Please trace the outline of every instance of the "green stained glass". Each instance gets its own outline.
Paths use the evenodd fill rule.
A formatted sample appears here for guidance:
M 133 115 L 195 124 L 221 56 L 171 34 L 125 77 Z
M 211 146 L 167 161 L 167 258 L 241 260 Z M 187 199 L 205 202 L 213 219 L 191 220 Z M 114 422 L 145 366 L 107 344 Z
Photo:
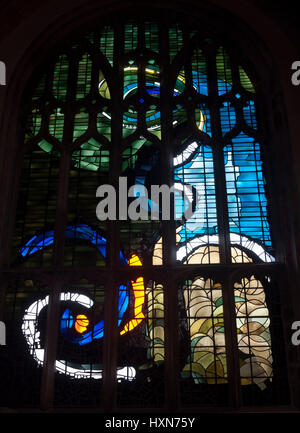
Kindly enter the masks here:
M 146 89 L 147 93 L 153 97 L 157 97 L 157 99 L 160 95 L 160 73 L 159 66 L 154 63 L 154 60 L 150 60 L 147 65 L 145 69 L 145 73 Z
M 128 67 L 127 65 L 124 69 L 124 78 L 123 95 L 124 100 L 125 98 L 133 95 L 137 92 L 138 84 L 138 66 L 133 62 L 129 62 Z
M 109 113 L 108 113 L 106 109 L 105 108 L 102 112 L 97 114 L 97 129 L 98 133 L 104 136 L 109 140 L 111 139 L 111 122 L 110 124 L 111 117 Z
M 39 110 L 37 109 L 33 109 L 30 116 L 28 118 L 26 127 L 25 138 L 25 142 L 27 142 L 33 137 L 37 135 L 40 129 L 42 121 L 42 116 Z
M 135 141 L 131 143 L 130 147 L 126 148 L 123 152 L 122 155 L 122 171 L 124 171 L 128 168 L 134 169 L 137 158 L 137 154 L 140 149 L 144 146 L 149 146 L 152 144 L 143 137 L 139 138 L 141 139 Z
M 180 94 L 183 93 L 186 87 L 186 80 L 184 68 L 183 70 L 182 68 L 177 77 L 175 86 L 174 93 L 175 96 Z
M 99 74 L 99 86 L 98 84 L 99 94 L 105 99 L 111 99 L 110 91 L 106 80 L 102 71 L 100 69 Z
M 80 60 L 78 66 L 77 86 L 76 95 L 76 99 L 80 99 L 85 97 L 89 94 L 91 87 L 91 78 L 92 62 L 90 56 L 90 54 L 85 53 Z
M 54 68 L 53 81 L 52 89 L 53 95 L 56 99 L 64 101 L 66 97 L 68 81 L 69 63 L 66 55 L 60 55 L 57 62 L 56 63 Z
M 143 71 L 145 79 L 145 89 L 148 95 L 158 100 L 160 96 L 160 71 L 158 66 L 153 59 L 150 59 L 147 65 Z M 125 100 L 137 94 L 139 89 L 138 74 L 139 69 L 135 62 L 132 59 L 124 69 L 124 85 L 123 96 Z M 128 106 L 123 116 L 123 135 L 124 137 L 128 136 L 131 132 L 137 128 L 138 123 L 139 111 L 136 103 Z M 152 104 L 147 107 L 145 118 L 147 129 L 156 135 L 160 137 L 160 112 L 156 104 Z M 143 96 L 138 99 L 139 104 L 144 104 L 145 100 Z
M 173 59 L 181 49 L 183 45 L 183 38 L 182 29 L 177 25 L 175 25 L 170 28 L 169 29 L 169 51 L 171 62 Z
M 226 93 L 230 91 L 233 83 L 232 76 L 230 61 L 228 54 L 223 47 L 220 47 L 217 54 L 216 59 L 216 65 L 218 80 L 218 87 L 219 95 L 225 94 Z
M 129 52 L 136 49 L 137 48 L 138 38 L 138 28 L 137 24 L 133 23 L 128 23 L 125 25 L 124 36 L 124 41 L 125 39 L 124 45 L 124 49 L 125 53 Z
M 111 65 L 113 65 L 114 42 L 114 32 L 112 28 L 108 26 L 107 26 L 102 29 L 100 39 L 100 49 Z
M 204 95 L 208 95 L 207 71 L 206 68 L 206 60 L 205 56 L 202 51 L 203 50 L 197 49 L 193 51 L 193 53 L 191 61 L 192 67 L 192 84 L 194 89 L 199 93 Z
M 99 169 L 102 171 L 109 171 L 109 151 L 103 148 L 100 143 L 95 140 L 94 138 L 90 138 L 88 141 L 82 144 L 79 150 L 73 152 L 72 157 L 72 163 L 75 168 L 80 168 L 86 170 L 96 171 Z
M 146 123 L 148 131 L 149 131 L 154 134 L 160 136 L 161 126 L 160 112 L 158 108 L 154 105 L 149 107 L 151 108 L 146 113 Z
M 45 140 L 41 140 L 38 144 L 41 149 L 45 152 L 50 153 L 52 152 L 53 146 L 52 144 Z
M 123 138 L 125 138 L 128 136 L 137 129 L 137 125 L 138 113 L 133 105 L 130 105 L 126 111 L 123 115 Z
M 175 127 L 183 123 L 187 122 L 187 112 L 185 107 L 181 104 L 177 104 L 173 111 L 173 124 Z
M 53 113 L 50 114 L 49 119 L 49 134 L 54 137 L 60 141 L 62 141 L 64 130 L 64 114 L 62 113 L 60 108 L 56 108 Z
M 161 134 L 160 112 L 156 105 L 151 105 L 149 110 L 146 111 L 145 120 L 148 131 L 160 138 Z M 133 106 L 129 106 L 128 110 L 124 113 L 123 120 L 123 137 L 125 138 L 137 129 L 138 116 L 138 112 Z
M 239 72 L 241 85 L 248 91 L 254 93 L 255 91 L 254 87 L 252 83 L 244 69 L 240 66 L 239 67 Z
M 85 108 L 82 108 L 79 113 L 76 113 L 74 117 L 73 141 L 74 140 L 81 136 L 87 131 L 88 127 L 89 119 L 89 115 L 85 110 Z
M 43 233 L 46 227 L 53 227 L 55 222 L 59 171 L 59 165 L 60 153 L 49 143 L 43 139 L 35 149 L 25 154 L 22 165 L 22 173 L 19 192 L 13 250 L 15 258 L 20 260 L 19 253 L 19 249 L 31 238 L 38 233 Z M 26 267 L 45 266 L 51 266 L 51 259 L 52 249 L 44 247 L 42 251 L 35 255 L 30 259 L 22 262 L 22 266 Z
M 124 69 L 124 73 L 123 96 L 124 100 L 129 98 L 137 93 L 138 85 L 138 67 L 133 60 L 128 62 L 128 65 Z M 124 138 L 131 134 L 137 128 L 138 114 L 137 110 L 135 105 L 130 104 L 125 110 L 123 114 L 123 136 Z
M 108 173 L 108 152 L 103 149 L 98 143 L 94 141 L 93 150 L 90 155 L 80 149 L 72 153 L 72 160 L 76 162 L 75 167 L 73 163 L 69 173 L 68 206 L 68 225 L 71 226 L 78 224 L 72 235 L 72 239 L 67 240 L 65 246 L 64 265 L 72 267 L 99 266 L 103 267 L 106 263 L 105 258 L 106 254 L 101 254 L 98 247 L 96 239 L 100 240 L 101 236 L 100 233 L 107 231 L 106 222 L 95 221 L 95 210 L 98 202 L 95 193 L 100 184 L 109 184 Z M 93 296 L 93 301 L 102 303 L 103 298 L 96 295 L 94 291 Z M 91 148 L 91 140 L 82 147 Z M 93 171 L 85 168 L 90 161 Z M 80 285 L 80 288 L 88 289 L 88 284 Z M 97 230 L 94 231 L 89 228 L 90 224 Z M 81 222 L 83 225 L 80 229 Z M 95 236 L 93 239 L 93 232 Z
M 159 32 L 157 23 L 150 22 L 146 22 L 144 27 L 145 29 L 145 45 L 147 49 L 157 52 L 159 51 Z

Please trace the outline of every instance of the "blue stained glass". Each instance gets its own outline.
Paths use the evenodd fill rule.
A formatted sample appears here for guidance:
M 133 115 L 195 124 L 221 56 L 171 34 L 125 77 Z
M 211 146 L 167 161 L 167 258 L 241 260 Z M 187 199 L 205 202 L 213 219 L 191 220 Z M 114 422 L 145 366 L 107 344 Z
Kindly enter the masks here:
M 224 81 L 220 80 L 218 80 L 218 92 L 219 96 L 220 96 L 227 93 L 231 90 L 231 85 L 228 83 Z
M 179 234 L 182 242 L 199 235 L 208 234 L 213 234 L 217 232 L 217 219 L 216 206 L 215 183 L 214 174 L 213 153 L 210 146 L 197 145 L 196 153 L 190 161 L 174 169 L 174 178 L 176 182 L 193 186 L 197 192 L 198 198 L 195 210 L 192 216 L 185 221 Z M 184 209 L 183 197 L 179 192 L 175 197 L 175 214 L 180 215 Z
M 66 309 L 62 317 L 61 324 L 61 329 L 62 335 L 70 341 L 78 344 L 82 346 L 87 344 L 95 340 L 103 338 L 104 334 L 104 319 L 95 324 L 92 330 L 84 334 L 79 337 L 72 337 L 70 331 L 68 334 L 68 328 L 70 329 L 74 323 L 68 319 L 68 315 L 70 315 L 70 310 Z M 118 326 L 120 326 L 123 316 L 129 304 L 128 287 L 124 285 L 120 285 L 119 290 L 118 315 Z
M 133 84 L 129 84 L 125 86 L 124 87 L 124 99 L 127 95 L 127 94 L 131 92 L 132 90 L 137 89 L 137 83 L 131 83 Z
M 201 122 L 199 125 L 198 121 L 201 120 L 196 118 L 197 125 L 202 131 L 210 136 L 211 136 L 211 124 L 210 111 L 206 106 L 205 104 L 201 104 L 199 107 L 199 109 L 201 113 L 202 116 L 204 116 L 204 121 L 203 126 Z M 197 116 L 198 112 L 196 109 L 196 114 Z M 200 125 L 200 124 L 201 124 L 201 128 Z
M 94 326 L 93 330 L 84 334 L 79 337 L 72 337 L 71 331 L 70 333 L 66 332 L 66 330 L 63 330 L 62 335 L 67 339 L 73 343 L 76 343 L 82 346 L 91 342 L 93 341 L 91 340 L 99 339 L 103 338 L 104 332 L 104 321 L 102 320 Z
M 146 117 L 146 121 L 151 121 L 155 120 L 160 119 L 160 115 L 161 115 L 160 111 L 157 112 L 153 115 Z
M 65 235 L 67 239 L 82 239 L 86 240 L 96 246 L 100 253 L 106 258 L 106 239 L 90 227 L 84 224 L 79 224 L 66 227 Z M 54 240 L 54 231 L 52 230 L 37 236 L 33 236 L 18 252 L 25 258 L 53 244 Z M 120 250 L 120 258 L 121 264 L 128 264 L 123 254 Z
M 66 309 L 63 314 L 61 321 L 61 333 L 64 335 L 66 335 L 67 330 L 73 327 L 74 321 L 73 315 L 72 315 L 70 310 L 68 309 Z
M 124 120 L 129 121 L 127 122 L 137 123 L 137 118 L 134 118 L 127 116 L 124 114 Z
M 34 236 L 20 249 L 19 253 L 24 257 L 28 256 L 35 253 L 52 244 L 54 239 L 53 232 L 54 231 L 50 231 L 43 234 L 39 236 Z
M 203 73 L 193 70 L 192 73 L 193 86 L 198 93 L 208 96 L 207 74 Z M 220 79 L 217 80 L 218 86 L 218 92 L 219 96 L 220 96 L 231 91 L 232 87 L 232 86 L 228 81 L 224 81 Z M 236 96 L 238 100 L 241 96 L 241 95 L 237 93 L 235 96 Z
M 91 342 L 91 341 L 103 338 L 104 334 L 104 320 L 100 320 L 97 324 L 95 324 L 92 330 L 78 337 L 74 337 L 72 332 L 70 331 L 72 327 L 74 322 L 73 317 L 69 309 L 66 309 L 63 314 L 60 327 L 62 335 L 70 341 L 77 344 L 81 345 L 85 345 Z M 119 289 L 118 312 L 118 326 L 120 326 L 123 316 L 128 307 L 129 303 L 128 285 L 120 285 Z
M 254 129 L 257 129 L 257 123 L 255 111 L 255 104 L 253 100 L 249 100 L 243 108 L 244 119 L 248 125 L 249 126 Z
M 193 86 L 198 93 L 208 96 L 208 90 L 207 79 L 207 75 L 203 73 L 196 71 L 192 71 L 192 76 Z
M 106 239 L 93 230 L 87 225 L 81 224 L 66 227 L 65 235 L 67 239 L 82 239 L 86 240 L 90 242 L 97 247 L 100 253 L 106 258 Z M 39 235 L 35 235 L 18 251 L 24 258 L 44 249 L 44 248 L 49 246 L 53 244 L 54 240 L 54 231 L 52 230 Z
M 151 95 L 160 95 L 160 86 L 161 85 L 157 84 L 146 82 L 146 88 L 147 92 Z
M 63 314 L 60 327 L 62 335 L 66 337 L 70 341 L 83 345 L 90 343 L 92 340 L 102 338 L 104 334 L 104 321 L 102 320 L 95 325 L 94 324 L 93 330 L 79 337 L 75 338 L 71 336 L 70 331 L 74 323 L 74 319 L 70 310 L 66 309 Z M 84 239 L 95 245 L 104 258 L 106 258 L 106 239 L 86 224 L 67 226 L 65 234 L 67 239 Z M 42 250 L 46 247 L 54 243 L 54 231 L 52 230 L 37 236 L 33 236 L 18 252 L 24 257 L 28 257 L 37 252 Z M 120 325 L 124 314 L 128 307 L 129 303 L 129 284 L 119 286 L 118 315 L 118 326 Z M 120 250 L 120 260 L 122 265 L 128 264 L 122 252 Z
M 224 102 L 222 107 L 220 109 L 220 117 L 222 132 L 223 136 L 227 133 L 232 130 L 232 129 L 236 124 L 236 116 L 235 109 L 231 104 L 230 102 Z
M 232 144 L 225 147 L 224 152 L 228 205 L 230 232 L 246 235 L 250 238 L 258 241 L 267 247 L 271 247 L 271 240 L 269 226 L 267 219 L 267 199 L 266 199 L 261 157 L 259 144 L 252 138 L 243 133 L 232 140 Z

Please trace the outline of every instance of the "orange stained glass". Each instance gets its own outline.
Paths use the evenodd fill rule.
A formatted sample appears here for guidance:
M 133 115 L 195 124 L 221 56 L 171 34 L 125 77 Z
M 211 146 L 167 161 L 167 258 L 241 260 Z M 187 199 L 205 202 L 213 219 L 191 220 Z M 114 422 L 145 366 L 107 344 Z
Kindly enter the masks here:
M 89 324 L 89 322 L 88 318 L 84 315 L 77 315 L 75 323 L 75 328 L 78 333 L 82 333 L 86 331 Z
M 129 321 L 124 327 L 120 334 L 121 335 L 131 331 L 140 324 L 145 317 L 142 311 L 143 305 L 145 301 L 145 294 L 144 281 L 143 277 L 138 277 L 135 281 L 131 281 L 133 289 L 134 297 L 134 318 Z M 129 261 L 129 266 L 142 266 L 142 263 L 137 255 L 132 255 Z

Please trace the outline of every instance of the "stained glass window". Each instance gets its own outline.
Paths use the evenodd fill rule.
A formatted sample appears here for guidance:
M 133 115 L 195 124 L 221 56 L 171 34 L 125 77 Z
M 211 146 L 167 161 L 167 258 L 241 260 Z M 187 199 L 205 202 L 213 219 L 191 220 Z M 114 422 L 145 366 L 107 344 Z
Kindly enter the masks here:
M 279 392 L 285 379 L 284 369 L 274 364 L 274 351 L 283 359 L 275 340 L 274 329 L 279 329 L 280 313 L 271 303 L 277 289 L 270 265 L 276 265 L 276 250 L 272 239 L 267 180 L 264 173 L 263 136 L 257 113 L 256 84 L 243 64 L 226 43 L 205 35 L 196 27 L 146 19 L 142 22 L 125 21 L 97 28 L 66 46 L 52 59 L 32 86 L 24 123 L 23 158 L 11 265 L 15 272 L 33 272 L 29 282 L 15 282 L 7 292 L 8 315 L 15 324 L 12 331 L 23 351 L 26 367 L 36 379 L 35 390 L 41 386 L 40 374 L 54 382 L 54 406 L 107 406 L 147 408 L 171 407 L 171 400 L 185 407 L 252 404 L 251 395 L 259 395 L 261 404 L 286 401 L 286 392 Z M 162 193 L 149 196 L 135 209 L 142 217 L 131 220 L 119 201 L 125 197 L 128 210 L 143 191 L 151 191 L 152 185 L 172 187 L 170 219 L 164 220 L 162 208 L 167 199 Z M 111 221 L 97 218 L 97 187 L 108 184 L 116 188 L 116 217 Z M 52 380 L 47 368 L 52 361 L 56 372 Z M 47 269 L 45 284 L 41 285 L 38 276 Z M 42 387 L 42 401 L 52 400 Z M 126 179 L 126 188 L 121 190 L 119 180 Z M 26 385 L 21 382 L 21 399 Z

